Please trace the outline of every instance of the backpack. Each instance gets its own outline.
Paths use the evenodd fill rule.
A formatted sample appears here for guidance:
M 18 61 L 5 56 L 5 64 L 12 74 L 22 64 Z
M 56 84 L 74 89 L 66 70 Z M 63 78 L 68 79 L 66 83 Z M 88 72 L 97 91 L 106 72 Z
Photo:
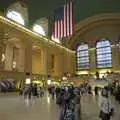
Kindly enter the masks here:
M 64 120 L 74 120 L 74 115 L 71 109 L 67 109 L 64 114 Z
M 58 95 L 56 100 L 56 104 L 58 104 L 58 105 L 62 104 L 62 96 L 60 95 Z

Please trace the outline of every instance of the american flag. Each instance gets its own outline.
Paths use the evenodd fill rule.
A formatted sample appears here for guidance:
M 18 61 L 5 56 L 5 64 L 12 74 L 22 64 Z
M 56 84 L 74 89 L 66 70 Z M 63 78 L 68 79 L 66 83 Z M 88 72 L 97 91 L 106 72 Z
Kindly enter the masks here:
M 53 34 L 53 38 L 58 39 L 62 39 L 63 37 L 67 37 L 72 35 L 74 31 L 74 27 L 73 12 L 73 2 L 71 1 L 65 4 L 65 5 L 60 8 L 56 10 L 55 9 L 54 16 L 54 23 Z

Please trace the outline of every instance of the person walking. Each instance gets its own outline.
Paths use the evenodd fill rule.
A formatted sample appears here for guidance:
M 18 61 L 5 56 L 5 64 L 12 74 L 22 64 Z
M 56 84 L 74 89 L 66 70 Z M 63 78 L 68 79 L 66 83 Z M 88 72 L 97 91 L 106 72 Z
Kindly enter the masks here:
M 101 120 L 110 120 L 111 116 L 113 116 L 113 109 L 114 111 L 113 106 L 109 98 L 107 89 L 104 88 L 102 92 L 102 96 L 100 98 L 99 102 L 100 112 L 99 116 Z
M 76 89 L 75 94 L 75 120 L 81 120 L 81 111 L 80 98 L 80 93 L 79 89 Z

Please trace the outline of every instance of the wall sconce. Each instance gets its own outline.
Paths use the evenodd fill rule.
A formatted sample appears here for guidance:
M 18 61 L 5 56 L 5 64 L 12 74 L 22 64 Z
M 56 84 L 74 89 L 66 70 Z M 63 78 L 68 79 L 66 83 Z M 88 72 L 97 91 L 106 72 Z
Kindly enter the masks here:
M 13 61 L 13 67 L 15 70 L 16 66 L 16 61 Z
M 51 85 L 51 80 L 48 80 L 47 83 L 49 85 Z
M 31 83 L 31 79 L 30 78 L 26 78 L 25 82 L 26 84 L 30 84 Z
M 62 77 L 63 80 L 67 80 L 67 77 Z
M 2 55 L 1 61 L 4 62 L 5 60 L 5 54 L 3 52 Z

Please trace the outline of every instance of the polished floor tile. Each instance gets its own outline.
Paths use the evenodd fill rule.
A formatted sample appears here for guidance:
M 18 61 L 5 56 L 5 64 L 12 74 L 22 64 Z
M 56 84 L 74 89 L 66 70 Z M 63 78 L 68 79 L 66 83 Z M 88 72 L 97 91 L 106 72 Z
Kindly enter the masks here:
M 59 109 L 57 105 L 56 106 L 55 101 L 52 101 L 50 97 L 46 96 L 44 98 L 40 99 L 41 98 L 34 100 L 28 101 L 24 101 L 23 97 L 18 96 L 14 95 L 4 95 L 0 96 L 0 120 L 59 120 Z M 82 116 L 82 120 L 99 120 L 98 116 L 99 116 L 98 98 L 98 97 L 86 95 L 87 96 L 82 97 L 81 100 L 81 106 Z M 115 108 L 115 116 L 111 119 L 114 120 L 120 120 L 120 104 L 118 104 L 112 97 L 111 99 L 113 100 Z
M 12 96 L 8 96 L 4 97 L 2 95 L 2 99 L 0 96 L 0 120 L 57 120 L 59 111 L 58 106 L 55 105 L 54 101 L 53 101 L 50 99 L 46 97 L 45 97 L 42 99 L 37 99 L 34 101 L 33 99 L 32 101 L 28 103 L 28 101 L 23 101 L 25 100 L 21 97 Z
M 81 109 L 82 113 L 82 120 L 99 120 L 99 112 L 100 112 L 98 104 L 99 98 L 99 96 L 87 95 L 81 98 L 81 107 L 82 111 Z M 120 120 L 120 104 L 119 104 L 115 101 L 113 97 L 111 97 L 111 100 L 114 106 L 115 112 L 114 116 L 110 119 L 112 120 Z

